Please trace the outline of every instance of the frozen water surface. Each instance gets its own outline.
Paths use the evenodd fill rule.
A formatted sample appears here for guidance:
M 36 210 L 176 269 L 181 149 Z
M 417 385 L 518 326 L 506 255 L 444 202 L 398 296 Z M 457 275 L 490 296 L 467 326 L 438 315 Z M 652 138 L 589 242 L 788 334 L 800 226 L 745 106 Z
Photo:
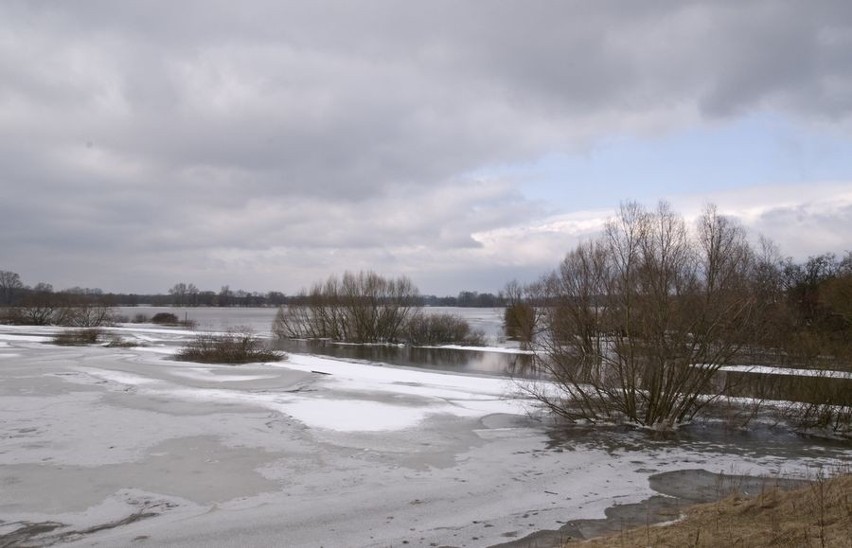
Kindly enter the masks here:
M 516 389 L 510 379 L 492 375 L 457 374 L 295 353 L 287 362 L 229 367 L 176 362 L 169 355 L 191 333 L 140 325 L 115 330 L 123 337 L 149 345 L 137 348 L 61 347 L 46 344 L 56 329 L 0 327 L 0 487 L 0 540 L 36 545 L 56 541 L 79 546 L 272 546 L 487 546 L 522 538 L 541 529 L 556 529 L 573 520 L 602 518 L 607 507 L 637 502 L 656 494 L 648 479 L 659 473 L 697 469 L 738 474 L 807 477 L 820 467 L 842 466 L 852 457 L 851 447 L 762 429 L 736 435 L 708 427 L 687 430 L 674 439 L 649 440 L 646 435 L 614 430 L 553 431 L 530 415 L 529 402 L 509 397 Z

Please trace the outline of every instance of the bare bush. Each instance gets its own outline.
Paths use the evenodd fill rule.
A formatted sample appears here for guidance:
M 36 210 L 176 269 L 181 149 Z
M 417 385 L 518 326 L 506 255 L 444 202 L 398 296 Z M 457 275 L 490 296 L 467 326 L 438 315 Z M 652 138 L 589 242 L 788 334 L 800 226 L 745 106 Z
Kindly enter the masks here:
M 258 362 L 280 361 L 285 358 L 285 354 L 268 349 L 262 340 L 249 330 L 245 329 L 236 329 L 223 333 L 204 333 L 197 336 L 185 346 L 179 350 L 175 357 L 179 360 L 206 363 L 239 364 Z
M 331 275 L 326 282 L 314 285 L 310 291 L 303 291 L 289 306 L 280 308 L 273 325 L 273 332 L 281 338 L 324 339 L 357 343 L 400 342 L 405 332 L 405 326 L 412 313 L 419 293 L 408 278 L 386 279 L 373 272 L 361 272 L 357 274 L 346 272 L 341 279 Z
M 484 332 L 472 330 L 468 322 L 458 316 L 450 314 L 416 314 L 407 321 L 405 339 L 408 344 L 421 346 L 432 345 L 458 344 L 472 346 L 483 346 L 485 342 Z
M 781 417 L 798 429 L 807 430 L 816 430 L 843 437 L 852 437 L 852 379 L 846 377 L 843 372 L 825 371 L 812 371 L 806 377 L 780 376 L 785 393 L 781 396 L 790 402 L 781 407 Z
M 56 335 L 53 340 L 54 344 L 65 346 L 79 346 L 97 344 L 103 336 L 103 332 L 99 329 L 93 328 L 79 329 L 65 331 Z
M 159 312 L 154 315 L 151 319 L 151 323 L 167 325 L 177 325 L 179 321 L 177 316 L 173 313 Z
M 542 311 L 539 300 L 541 289 L 539 284 L 524 286 L 513 280 L 507 284 L 501 295 L 506 302 L 506 307 L 504 311 L 503 327 L 506 337 L 519 342 L 522 348 L 526 349 L 530 348 L 543 324 Z
M 67 313 L 64 325 L 72 325 L 78 327 L 96 327 L 113 325 L 115 323 L 113 313 L 112 307 L 93 303 L 85 303 L 70 308 Z
M 510 339 L 529 344 L 534 340 L 535 328 L 536 311 L 534 307 L 527 303 L 519 302 L 507 306 L 504 312 L 503 325 L 506 336 Z
M 696 236 L 691 235 L 683 219 L 662 202 L 655 211 L 648 211 L 636 204 L 623 205 L 617 217 L 608 223 L 603 237 L 570 251 L 558 270 L 545 280 L 546 318 L 543 332 L 537 343 L 539 366 L 552 377 L 553 384 L 531 386 L 531 392 L 547 408 L 568 420 L 625 421 L 653 428 L 672 428 L 690 420 L 719 394 L 712 394 L 712 379 L 721 366 L 729 364 L 760 326 L 759 302 L 753 290 L 755 258 L 742 229 L 709 207 L 700 220 Z

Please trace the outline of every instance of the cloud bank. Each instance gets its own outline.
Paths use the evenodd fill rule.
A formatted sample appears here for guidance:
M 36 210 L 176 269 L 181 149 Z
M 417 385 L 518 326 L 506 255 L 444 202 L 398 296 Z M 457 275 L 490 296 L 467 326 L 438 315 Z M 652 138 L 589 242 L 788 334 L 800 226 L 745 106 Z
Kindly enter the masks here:
M 847 146 L 852 142 L 852 6 L 846 1 L 686 2 L 390 2 L 104 2 L 7 2 L 0 7 L 0 186 L 0 269 L 19 271 L 27 282 L 98 286 L 117 291 L 163 291 L 181 279 L 212 290 L 224 286 L 291 291 L 336 271 L 369 268 L 388 274 L 408 274 L 426 292 L 454 293 L 462 289 L 497 290 L 506 280 L 550 269 L 576 240 L 592 232 L 622 199 L 665 199 L 638 188 L 626 196 L 598 181 L 600 200 L 593 212 L 528 196 L 523 181 L 480 174 L 554 154 L 578 154 L 615 135 L 647 139 L 769 111 L 818 132 L 829 132 Z M 785 253 L 803 255 L 852 247 L 852 166 L 846 165 L 848 178 L 793 187 L 791 200 L 780 202 L 770 180 L 755 180 L 756 197 L 748 212 L 735 194 L 719 203 L 778 241 Z M 684 200 L 713 197 L 713 188 Z

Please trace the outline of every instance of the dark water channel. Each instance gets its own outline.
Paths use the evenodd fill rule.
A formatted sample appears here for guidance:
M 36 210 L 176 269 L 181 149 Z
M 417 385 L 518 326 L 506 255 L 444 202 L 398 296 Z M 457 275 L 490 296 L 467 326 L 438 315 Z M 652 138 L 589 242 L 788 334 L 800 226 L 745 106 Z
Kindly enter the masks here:
M 531 355 L 496 351 L 447 348 L 431 348 L 385 345 L 358 345 L 340 344 L 321 341 L 279 340 L 274 343 L 274 349 L 292 353 L 312 354 L 340 359 L 382 363 L 398 366 L 447 371 L 458 373 L 480 374 L 509 377 L 533 378 L 537 376 L 533 367 L 533 359 Z
M 703 462 L 694 462 L 701 467 L 716 472 L 730 473 L 733 471 L 714 468 L 714 455 L 736 455 L 753 458 L 775 457 L 781 466 L 785 460 L 801 458 L 830 459 L 849 462 L 852 443 L 847 440 L 834 439 L 797 433 L 785 425 L 762 421 L 753 421 L 744 428 L 735 427 L 721 420 L 706 420 L 684 426 L 675 431 L 661 432 L 626 426 L 587 426 L 579 425 L 563 426 L 553 425 L 548 430 L 550 441 L 548 449 L 570 451 L 585 448 L 601 449 L 608 452 L 657 450 L 661 451 L 688 450 L 700 453 L 706 458 Z

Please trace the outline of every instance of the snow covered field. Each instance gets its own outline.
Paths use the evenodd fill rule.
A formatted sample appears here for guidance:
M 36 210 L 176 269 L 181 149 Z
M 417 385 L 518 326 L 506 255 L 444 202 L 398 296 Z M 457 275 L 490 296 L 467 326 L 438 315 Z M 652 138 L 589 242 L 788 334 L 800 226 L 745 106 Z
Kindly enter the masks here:
M 175 362 L 169 355 L 192 333 L 140 325 L 115 330 L 125 339 L 147 345 L 133 348 L 61 347 L 47 344 L 57 328 L 0 327 L 0 539 L 24 539 L 30 544 L 61 542 L 71 545 L 196 546 L 487 546 L 518 539 L 542 529 L 557 529 L 568 520 L 602 518 L 607 507 L 637 502 L 655 494 L 648 477 L 664 472 L 692 469 L 741 474 L 809 476 L 817 467 L 840 466 L 851 461 L 852 447 L 797 440 L 794 444 L 755 443 L 753 447 L 693 436 L 688 443 L 641 443 L 637 437 L 623 443 L 590 435 L 561 439 L 529 414 L 528 402 L 509 397 L 517 390 L 511 381 L 495 377 L 459 375 L 336 360 L 308 355 L 291 355 L 287 362 L 231 367 Z

